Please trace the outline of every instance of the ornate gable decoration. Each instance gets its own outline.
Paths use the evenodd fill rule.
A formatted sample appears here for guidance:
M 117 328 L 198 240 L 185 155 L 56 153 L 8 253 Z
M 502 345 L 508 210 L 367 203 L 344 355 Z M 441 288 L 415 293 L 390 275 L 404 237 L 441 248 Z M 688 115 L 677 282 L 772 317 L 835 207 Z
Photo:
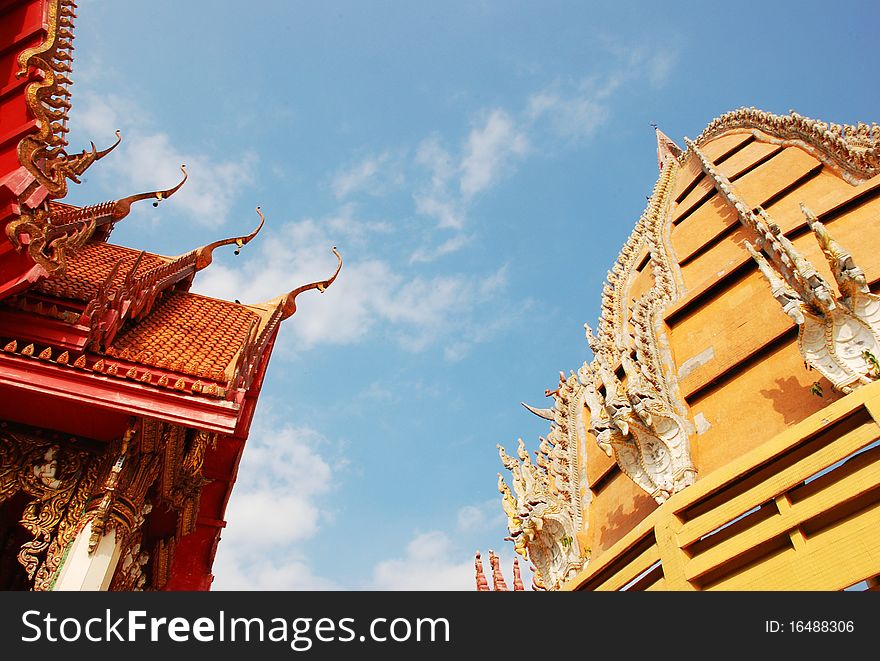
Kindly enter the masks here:
M 586 337 L 594 356 L 592 364 L 585 363 L 578 373 L 585 390 L 585 401 L 590 411 L 590 431 L 603 451 L 614 458 L 621 470 L 659 503 L 692 483 L 697 475 L 690 456 L 691 423 L 687 419 L 687 411 L 677 392 L 677 381 L 664 354 L 662 335 L 663 311 L 681 295 L 680 273 L 668 240 L 672 185 L 679 167 L 676 156 L 681 152 L 658 130 L 658 152 L 661 157 L 661 173 L 647 208 L 609 275 L 603 298 L 597 336 L 586 326 Z M 646 249 L 654 279 L 653 286 L 629 306 L 624 302 L 634 274 L 635 262 Z M 618 364 L 624 369 L 625 383 L 615 373 Z
M 805 117 L 792 110 L 788 116 L 777 115 L 751 107 L 737 109 L 714 119 L 693 143 L 703 145 L 724 133 L 735 130 L 761 131 L 775 138 L 779 143 L 801 147 L 835 169 L 843 178 L 851 183 L 857 183 L 880 173 L 880 125 L 859 123 L 855 126 L 843 124 L 829 123 Z M 689 155 L 686 151 L 681 157 L 681 163 Z
M 100 159 L 114 147 L 99 152 L 93 143 L 91 151 L 70 155 L 66 151 L 71 92 L 69 88 L 72 82 L 69 76 L 72 70 L 75 9 L 74 0 L 49 0 L 47 4 L 47 31 L 44 43 L 24 51 L 18 57 L 19 70 L 16 76 L 23 77 L 30 73 L 36 80 L 28 85 L 25 92 L 28 106 L 38 121 L 38 133 L 23 138 L 18 146 L 19 161 L 55 199 L 66 196 L 68 178 L 78 183 L 80 177 L 91 164 Z
M 587 339 L 595 359 L 567 377 L 561 376 L 558 390 L 545 393 L 555 399 L 553 410 L 528 409 L 553 423 L 548 437 L 542 440 L 533 464 L 520 439 L 517 462 L 499 446 L 502 463 L 511 471 L 513 490 L 499 477 L 499 489 L 516 551 L 534 563 L 536 586 L 553 590 L 587 563 L 590 550 L 583 548 L 579 536 L 588 527 L 584 517 L 590 497 L 583 460 L 586 442 L 597 442 L 602 450 L 614 458 L 623 473 L 659 503 L 694 482 L 697 475 L 689 453 L 692 428 L 685 405 L 680 399 L 670 357 L 666 356 L 662 327 L 664 310 L 682 295 L 681 277 L 669 241 L 669 213 L 672 206 L 672 185 L 679 168 L 680 150 L 658 130 L 658 152 L 661 173 L 649 203 L 612 268 L 602 294 L 601 314 L 596 335 L 587 327 Z M 638 262 L 646 252 L 654 285 L 633 303 L 626 300 L 637 271 Z M 625 381 L 620 381 L 615 372 L 618 365 L 624 369 Z M 584 409 L 589 411 L 589 428 L 584 427 Z

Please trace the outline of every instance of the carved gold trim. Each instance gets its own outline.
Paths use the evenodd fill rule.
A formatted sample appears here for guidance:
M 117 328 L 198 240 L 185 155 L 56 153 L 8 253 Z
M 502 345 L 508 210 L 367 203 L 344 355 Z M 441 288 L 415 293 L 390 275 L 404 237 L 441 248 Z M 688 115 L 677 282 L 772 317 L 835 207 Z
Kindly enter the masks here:
M 47 33 L 43 43 L 22 52 L 18 57 L 19 70 L 16 76 L 23 77 L 32 69 L 38 69 L 43 78 L 29 84 L 25 91 L 26 102 L 38 121 L 38 132 L 21 140 L 18 146 L 19 161 L 49 192 L 52 197 L 63 197 L 66 193 L 66 179 L 76 180 L 99 156 L 96 149 L 71 156 L 66 153 L 68 113 L 71 106 L 69 86 L 72 82 L 68 75 L 72 71 L 75 7 L 73 0 L 47 0 Z
M 97 219 L 93 217 L 85 220 L 67 232 L 58 231 L 51 223 L 48 212 L 41 209 L 37 209 L 30 213 L 24 213 L 6 225 L 6 234 L 12 244 L 19 250 L 26 248 L 28 254 L 33 261 L 44 269 L 49 276 L 65 271 L 67 255 L 84 245 L 94 232 Z
M 97 455 L 69 444 L 62 445 L 24 432 L 14 432 L 0 428 L 0 503 L 21 491 L 32 498 L 25 506 L 20 523 L 34 538 L 23 545 L 18 554 L 18 559 L 37 589 L 44 589 L 49 577 L 57 566 L 60 554 L 72 537 L 71 532 L 75 527 L 91 488 L 93 473 L 91 468 Z

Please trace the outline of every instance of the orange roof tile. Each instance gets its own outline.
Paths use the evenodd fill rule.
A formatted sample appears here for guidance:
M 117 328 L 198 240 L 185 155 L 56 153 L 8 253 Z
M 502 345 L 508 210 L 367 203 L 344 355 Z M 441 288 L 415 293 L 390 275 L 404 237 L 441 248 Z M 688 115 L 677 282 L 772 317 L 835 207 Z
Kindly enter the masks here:
M 246 344 L 252 327 L 260 322 L 260 316 L 242 305 L 183 292 L 174 292 L 154 307 L 148 316 L 120 333 L 106 352 L 109 356 L 218 382 L 227 382 L 226 370 L 235 356 Z
M 67 268 L 65 273 L 40 282 L 34 287 L 35 291 L 64 298 L 87 301 L 95 297 L 99 287 L 106 279 L 118 261 L 123 261 L 114 279 L 114 286 L 120 286 L 140 253 L 138 250 L 106 243 L 93 243 L 85 246 L 72 255 L 68 257 Z M 149 253 L 145 253 L 137 270 L 137 275 L 141 275 L 155 268 L 167 264 L 168 259 Z

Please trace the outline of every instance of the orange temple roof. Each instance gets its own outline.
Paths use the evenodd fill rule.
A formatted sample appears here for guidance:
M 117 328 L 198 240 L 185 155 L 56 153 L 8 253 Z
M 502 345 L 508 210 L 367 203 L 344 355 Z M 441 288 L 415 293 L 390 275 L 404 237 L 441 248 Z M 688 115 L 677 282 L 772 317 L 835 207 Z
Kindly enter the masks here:
M 236 355 L 248 342 L 254 329 L 260 322 L 261 316 L 243 305 L 183 292 L 174 292 L 155 306 L 147 318 L 123 331 L 106 350 L 106 355 L 188 375 L 225 383 L 231 377 L 227 370 Z
M 122 284 L 141 252 L 130 248 L 104 243 L 90 243 L 68 257 L 66 272 L 40 282 L 34 287 L 35 291 L 63 298 L 85 301 L 89 301 L 95 297 L 117 263 L 121 262 L 111 285 L 111 289 Z M 142 275 L 155 268 L 163 266 L 168 263 L 169 259 L 150 253 L 144 253 L 135 275 Z

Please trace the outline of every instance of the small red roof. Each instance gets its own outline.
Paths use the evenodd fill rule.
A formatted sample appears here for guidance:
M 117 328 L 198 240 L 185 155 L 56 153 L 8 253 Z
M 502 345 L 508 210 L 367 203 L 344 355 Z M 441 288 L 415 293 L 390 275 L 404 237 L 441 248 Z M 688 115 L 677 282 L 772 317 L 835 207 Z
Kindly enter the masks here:
M 106 280 L 117 263 L 121 262 L 110 288 L 120 287 L 142 251 L 106 243 L 90 243 L 68 257 L 66 272 L 41 281 L 32 290 L 62 298 L 88 302 L 96 296 L 99 288 Z M 144 253 L 135 275 L 142 275 L 155 268 L 163 266 L 168 263 L 169 259 L 150 253 Z
M 253 330 L 260 322 L 260 316 L 243 305 L 184 292 L 173 292 L 155 306 L 146 318 L 122 331 L 106 351 L 106 355 L 140 364 L 224 383 L 232 376 L 227 370 L 238 352 L 246 346 Z

